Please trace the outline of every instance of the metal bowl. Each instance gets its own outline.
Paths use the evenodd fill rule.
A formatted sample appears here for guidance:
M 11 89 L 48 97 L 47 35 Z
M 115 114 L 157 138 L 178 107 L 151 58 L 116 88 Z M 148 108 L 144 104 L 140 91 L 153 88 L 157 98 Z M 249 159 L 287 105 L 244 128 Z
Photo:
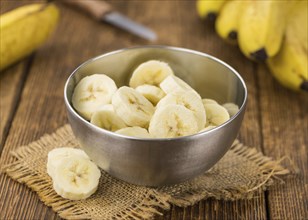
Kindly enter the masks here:
M 247 98 L 247 91 L 244 81 L 236 71 L 227 64 L 216 58 L 203 53 L 187 49 L 163 46 L 146 46 L 119 50 L 102 55 L 89 60 L 78 67 L 69 77 L 64 88 L 64 97 L 70 123 L 73 131 L 81 146 L 94 162 L 100 167 L 116 178 L 135 184 L 150 186 L 160 186 L 183 182 L 205 172 L 218 162 L 228 150 L 238 134 L 244 114 Z M 118 87 L 127 85 L 132 72 L 141 63 L 153 59 L 167 62 L 178 76 L 186 81 L 204 97 L 215 99 L 220 103 L 235 102 L 240 108 L 238 113 L 225 123 L 211 130 L 184 137 L 172 138 L 146 139 L 125 136 L 96 127 L 80 116 L 74 109 L 71 102 L 72 94 L 76 85 L 83 77 L 97 73 L 104 73 L 114 79 Z

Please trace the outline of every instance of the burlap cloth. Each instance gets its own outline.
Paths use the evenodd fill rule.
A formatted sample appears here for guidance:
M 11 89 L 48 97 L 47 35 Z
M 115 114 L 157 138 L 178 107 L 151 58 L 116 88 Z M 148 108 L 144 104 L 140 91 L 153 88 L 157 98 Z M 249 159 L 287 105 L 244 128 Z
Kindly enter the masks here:
M 171 204 L 179 206 L 189 206 L 203 199 L 211 197 L 218 199 L 230 200 L 251 198 L 257 193 L 265 189 L 274 183 L 275 178 L 279 175 L 287 174 L 288 170 L 284 168 L 280 165 L 280 161 L 275 161 L 263 155 L 254 148 L 249 148 L 236 141 L 227 153 L 211 170 L 196 178 L 187 182 L 181 184 L 159 188 L 151 188 L 133 185 L 116 179 L 112 177 L 103 171 L 100 181 L 98 191 L 88 199 L 79 201 L 71 201 L 58 196 L 53 189 L 51 179 L 46 172 L 46 168 L 47 154 L 51 149 L 63 146 L 74 147 L 78 147 L 78 143 L 74 137 L 69 125 L 66 125 L 50 135 L 45 135 L 38 140 L 26 146 L 23 146 L 12 152 L 12 156 L 16 158 L 14 162 L 4 167 L 4 172 L 12 178 L 20 183 L 24 183 L 38 194 L 39 198 L 48 206 L 49 206 L 63 218 L 70 219 L 143 219 L 152 218 L 163 210 L 168 210 Z

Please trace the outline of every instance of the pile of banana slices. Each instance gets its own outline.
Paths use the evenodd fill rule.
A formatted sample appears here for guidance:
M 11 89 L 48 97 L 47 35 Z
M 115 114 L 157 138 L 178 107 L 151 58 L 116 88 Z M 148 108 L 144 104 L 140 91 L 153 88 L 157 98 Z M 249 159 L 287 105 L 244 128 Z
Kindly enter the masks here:
M 82 117 L 98 127 L 123 135 L 141 138 L 171 138 L 190 135 L 211 129 L 225 122 L 239 110 L 238 106 L 232 103 L 227 103 L 223 106 L 211 99 L 203 99 L 194 89 L 181 79 L 177 77 L 167 63 L 155 60 L 151 60 L 139 65 L 134 71 L 130 80 L 129 85 L 118 88 L 113 79 L 103 74 L 94 74 L 83 78 L 76 86 L 72 98 L 72 103 L 74 108 Z
M 77 112 L 84 118 L 99 127 L 125 136 L 131 136 L 141 138 L 170 138 L 184 136 L 193 134 L 211 129 L 225 122 L 239 111 L 238 106 L 233 103 L 227 103 L 223 105 L 219 105 L 215 100 L 209 99 L 202 99 L 200 95 L 190 86 L 180 78 L 174 75 L 173 71 L 166 62 L 151 60 L 138 66 L 133 73 L 128 86 L 118 88 L 113 80 L 105 74 L 95 74 L 82 78 L 75 88 L 72 99 L 72 103 Z M 48 153 L 47 172 L 52 179 L 53 183 L 53 187 L 57 194 L 67 199 L 74 200 L 86 199 L 93 194 L 97 190 L 101 173 L 99 169 L 82 150 L 73 148 L 64 147 L 54 149 Z

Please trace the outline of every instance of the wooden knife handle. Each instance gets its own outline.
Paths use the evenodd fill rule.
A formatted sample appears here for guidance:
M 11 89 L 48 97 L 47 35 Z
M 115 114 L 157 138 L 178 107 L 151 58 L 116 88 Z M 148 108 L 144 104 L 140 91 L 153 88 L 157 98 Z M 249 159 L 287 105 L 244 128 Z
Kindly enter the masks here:
M 100 19 L 106 14 L 112 11 L 112 7 L 107 3 L 103 1 L 93 0 L 59 0 L 62 1 L 62 2 L 72 6 L 77 7 L 83 10 L 98 20 Z

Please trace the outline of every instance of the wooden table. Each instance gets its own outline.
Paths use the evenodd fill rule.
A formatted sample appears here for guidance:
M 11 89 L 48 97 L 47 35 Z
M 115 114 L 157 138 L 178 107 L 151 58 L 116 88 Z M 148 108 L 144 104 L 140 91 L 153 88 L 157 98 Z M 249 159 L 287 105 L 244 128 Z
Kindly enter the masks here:
M 230 202 L 211 199 L 202 201 L 191 207 L 184 208 L 172 207 L 171 211 L 165 212 L 163 217 L 157 216 L 157 219 L 287 219 L 308 219 L 308 161 L 307 157 L 308 129 L 308 94 L 298 94 L 284 88 L 277 83 L 263 64 L 255 64 L 244 57 L 236 46 L 228 45 L 219 38 L 211 26 L 198 19 L 196 13 L 194 1 L 153 1 L 124 0 L 111 2 L 117 9 L 137 21 L 149 26 L 157 32 L 159 39 L 155 44 L 171 45 L 198 50 L 215 56 L 228 63 L 241 73 L 248 87 L 249 99 L 246 113 L 239 137 L 245 144 L 256 147 L 265 154 L 271 157 L 278 158 L 286 155 L 292 160 L 300 172 L 296 175 L 292 175 L 285 179 L 285 184 L 274 185 L 270 190 L 258 195 L 254 199 Z M 37 139 L 45 133 L 51 133 L 57 128 L 67 123 L 67 118 L 63 98 L 63 89 L 65 81 L 74 68 L 86 60 L 97 55 L 110 51 L 126 47 L 149 44 L 150 43 L 108 25 L 96 22 L 79 12 L 61 5 L 61 20 L 54 35 L 36 53 L 1 73 L 1 124 L 0 128 L 1 138 L 0 149 L 2 162 L 9 162 L 8 156 L 10 151 Z M 0 219 L 60 219 L 57 215 L 49 208 L 39 201 L 37 195 L 26 187 L 11 180 L 6 175 L 0 175 Z M 15 1 L 3 0 L 1 4 L 1 13 L 31 1 Z

